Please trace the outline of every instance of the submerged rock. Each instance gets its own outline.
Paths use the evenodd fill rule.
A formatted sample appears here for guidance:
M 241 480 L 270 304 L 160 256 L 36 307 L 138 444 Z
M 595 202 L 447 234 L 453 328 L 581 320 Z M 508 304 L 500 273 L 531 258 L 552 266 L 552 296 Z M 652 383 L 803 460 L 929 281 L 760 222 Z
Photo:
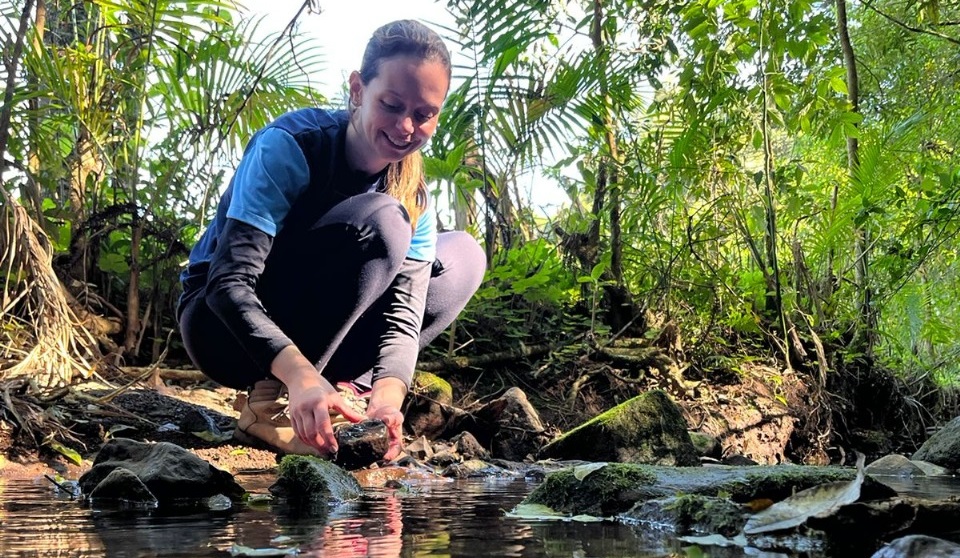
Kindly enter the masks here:
M 680 409 L 665 392 L 657 390 L 642 394 L 600 415 L 559 437 L 544 447 L 540 453 L 541 457 L 571 460 L 607 461 L 677 466 L 692 466 L 700 464 Z
M 715 497 L 721 496 L 738 504 L 763 499 L 774 501 L 781 500 L 801 490 L 837 481 L 850 481 L 856 478 L 856 471 L 848 468 L 785 465 L 779 466 L 727 467 L 670 467 L 617 463 L 592 463 L 551 472 L 524 502 L 546 505 L 557 511 L 574 515 L 582 514 L 603 515 L 625 513 L 638 502 L 684 494 L 692 494 Z M 887 498 L 896 494 L 892 489 L 867 477 L 861 491 L 863 499 Z
M 332 462 L 313 456 L 287 455 L 279 463 L 276 482 L 268 489 L 271 493 L 280 498 L 297 503 L 338 503 L 358 499 L 362 494 L 362 488 L 354 476 Z
M 960 545 L 945 540 L 923 535 L 911 535 L 897 539 L 874 554 L 871 558 L 960 558 Z
M 103 481 L 116 469 L 123 468 L 136 476 L 157 499 L 161 505 L 178 501 L 203 499 L 218 494 L 223 494 L 235 501 L 240 499 L 245 491 L 228 472 L 221 470 L 181 447 L 167 442 L 145 443 L 123 438 L 115 438 L 106 443 L 97 455 L 92 468 L 79 479 L 80 486 L 84 494 L 92 494 Z M 115 494 L 115 488 L 111 488 L 108 494 Z
M 629 523 L 638 523 L 680 535 L 691 533 L 704 535 L 717 534 L 727 537 L 733 537 L 742 530 L 747 518 L 747 508 L 724 498 L 690 494 L 644 501 L 638 503 L 622 517 Z

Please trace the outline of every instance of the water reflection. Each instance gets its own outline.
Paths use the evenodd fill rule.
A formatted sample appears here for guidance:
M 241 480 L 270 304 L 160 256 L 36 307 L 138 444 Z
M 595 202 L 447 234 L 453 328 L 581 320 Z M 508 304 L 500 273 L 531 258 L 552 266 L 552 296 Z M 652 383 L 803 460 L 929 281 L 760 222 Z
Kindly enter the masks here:
M 227 556 L 233 544 L 258 549 L 296 546 L 303 556 L 332 558 L 455 557 L 491 556 L 529 558 L 612 558 L 688 556 L 685 546 L 661 532 L 612 522 L 594 523 L 544 522 L 504 517 L 504 512 L 511 509 L 535 487 L 525 480 L 424 481 L 401 490 L 369 490 L 363 499 L 333 508 L 326 507 L 306 515 L 278 506 L 239 506 L 228 512 L 200 512 L 171 514 L 160 511 L 96 511 L 56 495 L 48 480 L 0 482 L 0 556 L 125 557 Z M 943 497 L 945 491 L 957 492 L 957 480 L 931 488 L 928 482 L 901 478 L 922 495 Z M 273 477 L 242 477 L 237 479 L 252 492 L 265 492 Z M 706 553 L 715 558 L 751 555 L 743 549 L 706 549 Z M 757 556 L 783 556 L 762 552 Z

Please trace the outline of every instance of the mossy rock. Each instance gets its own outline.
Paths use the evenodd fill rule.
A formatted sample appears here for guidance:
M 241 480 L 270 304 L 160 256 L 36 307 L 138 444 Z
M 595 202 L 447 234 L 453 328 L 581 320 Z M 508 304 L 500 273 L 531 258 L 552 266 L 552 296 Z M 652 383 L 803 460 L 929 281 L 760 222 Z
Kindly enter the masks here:
M 686 494 L 678 496 L 657 499 L 640 502 L 633 508 L 622 515 L 621 519 L 630 522 L 653 524 L 662 529 L 667 529 L 679 536 L 694 534 L 706 535 L 717 534 L 732 537 L 741 531 L 748 517 L 744 507 L 725 498 L 706 496 L 695 494 Z
M 781 500 L 799 491 L 819 485 L 837 481 L 852 481 L 857 472 L 849 468 L 787 465 L 752 467 L 670 467 L 620 463 L 594 463 L 550 473 L 524 502 L 545 505 L 557 511 L 573 515 L 585 514 L 607 516 L 625 512 L 639 502 L 674 497 L 680 494 L 725 499 L 736 505 L 758 499 Z M 868 475 L 861 490 L 861 498 L 865 500 L 888 498 L 894 494 L 891 489 L 873 480 Z
M 656 483 L 658 477 L 649 468 L 630 464 L 609 463 L 599 468 L 580 468 L 566 469 L 549 474 L 542 483 L 534 489 L 524 502 L 545 505 L 559 512 L 577 515 L 583 514 L 607 517 L 621 513 L 630 509 L 638 499 L 637 492 L 640 487 L 650 486 Z
M 417 394 L 442 405 L 452 405 L 454 400 L 453 395 L 453 389 L 450 383 L 442 378 L 429 372 L 417 371 L 414 376 L 411 388 Z
M 664 391 L 656 390 L 645 393 L 611 409 L 559 437 L 542 448 L 540 457 L 574 460 L 602 461 L 677 466 L 690 466 L 699 465 L 699 460 L 689 435 L 686 423 L 678 407 Z
M 720 442 L 716 437 L 696 431 L 690 431 L 689 434 L 693 445 L 698 455 L 713 458 L 719 458 L 722 452 L 722 448 Z
M 313 456 L 287 455 L 279 463 L 277 480 L 269 489 L 271 493 L 280 498 L 295 502 L 326 503 L 338 503 L 358 499 L 362 494 L 362 489 L 355 477 L 332 462 Z

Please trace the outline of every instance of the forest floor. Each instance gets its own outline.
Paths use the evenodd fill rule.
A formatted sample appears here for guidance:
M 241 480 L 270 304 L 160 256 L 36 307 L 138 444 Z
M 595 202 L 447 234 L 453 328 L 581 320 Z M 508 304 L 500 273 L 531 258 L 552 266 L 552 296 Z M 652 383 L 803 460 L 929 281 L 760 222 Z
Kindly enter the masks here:
M 465 371 L 443 375 L 454 388 L 455 405 L 468 411 L 500 395 L 507 387 L 518 386 L 526 393 L 549 431 L 565 431 L 645 391 L 662 388 L 681 407 L 690 428 L 718 439 L 716 458 L 745 457 L 761 465 L 788 462 L 813 464 L 846 463 L 855 450 L 876 458 L 892 451 L 913 451 L 919 443 L 917 429 L 901 423 L 906 420 L 890 406 L 894 397 L 875 386 L 821 386 L 807 374 L 779 369 L 772 362 L 742 361 L 734 373 L 699 378 L 672 367 L 649 366 L 642 370 L 613 362 L 579 360 L 568 369 L 534 379 L 529 370 Z M 90 467 L 97 451 L 111 437 L 171 442 L 190 450 L 217 467 L 235 473 L 270 469 L 276 465 L 275 453 L 241 445 L 228 436 L 239 414 L 233 407 L 239 392 L 203 380 L 134 381 L 122 376 L 109 382 L 84 381 L 66 388 L 45 403 L 30 394 L 27 382 L 10 381 L 0 387 L 0 478 L 36 478 L 45 474 L 76 478 Z M 189 417 L 212 425 L 199 435 L 177 428 Z M 859 428 L 857 416 L 876 416 L 881 412 L 890 417 L 877 421 L 877 429 Z M 854 401 L 856 392 L 863 392 L 864 401 Z M 876 407 L 861 410 L 855 405 Z

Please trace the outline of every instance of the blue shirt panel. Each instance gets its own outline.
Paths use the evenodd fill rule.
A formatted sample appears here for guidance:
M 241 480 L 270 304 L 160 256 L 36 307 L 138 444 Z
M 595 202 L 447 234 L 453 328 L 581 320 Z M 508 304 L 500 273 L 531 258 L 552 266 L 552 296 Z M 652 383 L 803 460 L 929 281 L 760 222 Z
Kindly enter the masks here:
M 309 171 L 305 157 L 299 145 L 288 132 L 276 127 L 269 127 L 259 133 L 247 150 L 234 176 L 232 197 L 225 216 L 242 221 L 274 237 L 281 230 L 283 222 L 294 202 L 309 185 Z
M 436 259 L 436 249 L 437 237 L 436 222 L 430 211 L 426 210 L 419 217 L 411 242 L 407 255 L 408 258 L 421 261 L 432 262 Z

